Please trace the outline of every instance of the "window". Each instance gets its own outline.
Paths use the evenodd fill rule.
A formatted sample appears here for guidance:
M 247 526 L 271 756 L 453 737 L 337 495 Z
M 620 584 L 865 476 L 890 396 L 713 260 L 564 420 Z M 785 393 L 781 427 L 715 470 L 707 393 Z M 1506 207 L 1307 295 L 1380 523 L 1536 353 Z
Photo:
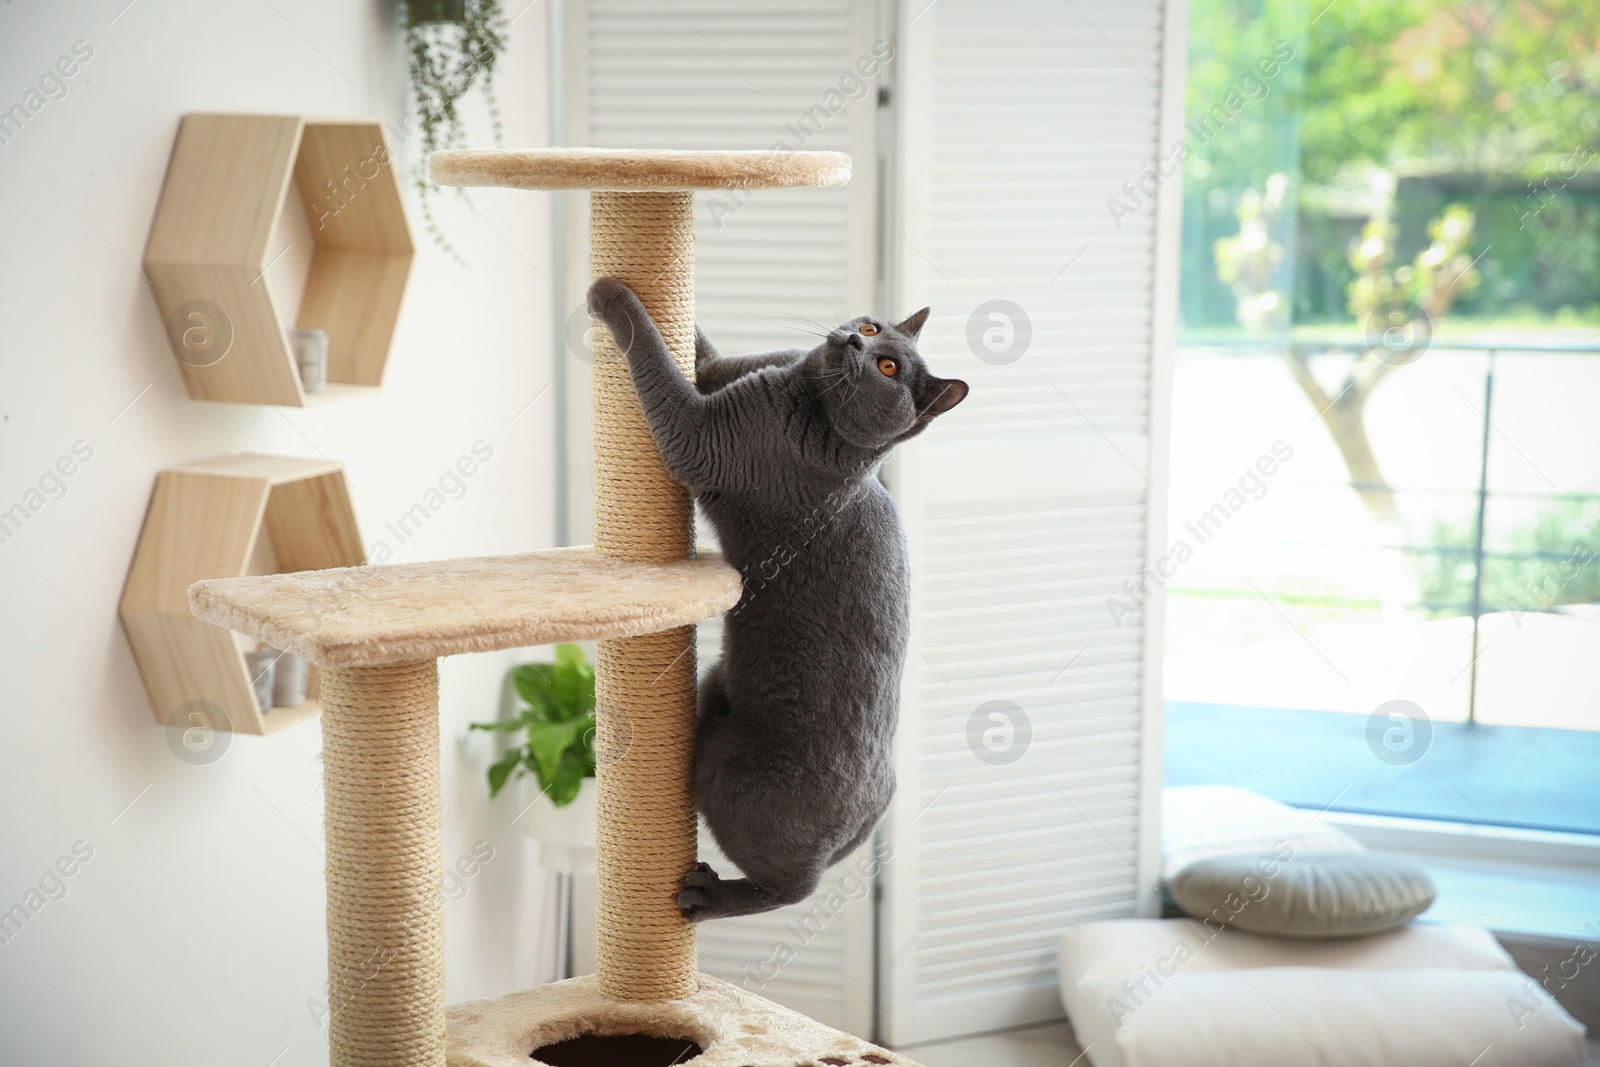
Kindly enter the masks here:
M 1185 217 L 1169 525 L 1167 592 L 1167 782 L 1240 784 L 1303 807 L 1600 834 L 1592 790 L 1600 764 L 1600 423 L 1592 413 L 1600 382 L 1600 9 L 1577 0 L 1533 0 L 1517 5 L 1420 0 L 1302 5 L 1244 0 L 1195 0 L 1183 166 Z

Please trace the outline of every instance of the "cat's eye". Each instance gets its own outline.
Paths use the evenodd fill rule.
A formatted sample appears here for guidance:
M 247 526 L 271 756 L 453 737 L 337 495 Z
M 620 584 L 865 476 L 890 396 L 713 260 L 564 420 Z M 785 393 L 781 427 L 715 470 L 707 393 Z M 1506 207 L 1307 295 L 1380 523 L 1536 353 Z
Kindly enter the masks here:
M 880 332 L 879 327 L 869 322 L 861 324 L 857 329 L 863 336 L 875 336 Z M 891 370 L 884 373 L 893 373 Z
M 894 377 L 898 372 L 899 368 L 897 362 L 891 358 L 884 357 L 879 359 L 877 363 L 878 368 L 882 374 L 888 377 Z

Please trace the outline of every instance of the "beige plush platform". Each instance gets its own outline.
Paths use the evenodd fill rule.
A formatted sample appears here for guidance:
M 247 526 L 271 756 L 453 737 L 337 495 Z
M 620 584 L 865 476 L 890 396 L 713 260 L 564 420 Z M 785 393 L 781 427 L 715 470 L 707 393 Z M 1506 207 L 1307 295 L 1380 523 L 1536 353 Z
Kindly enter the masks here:
M 741 595 L 740 575 L 714 554 L 667 563 L 640 563 L 601 556 L 582 546 L 513 555 L 399 565 L 351 567 L 299 573 L 203 580 L 189 586 L 189 604 L 196 617 L 243 633 L 326 667 L 372 666 L 565 641 L 642 635 L 699 622 L 733 607 Z
M 594 976 L 585 976 L 449 1008 L 447 1067 L 537 1067 L 542 1061 L 529 1058 L 533 1049 L 582 1035 L 644 1034 L 693 1040 L 706 1051 L 685 1063 L 694 1067 L 883 1067 L 917 1067 L 915 1061 L 824 1025 L 731 984 L 700 973 L 698 990 L 685 998 L 663 1002 L 615 1001 L 601 995 Z
M 713 189 L 750 189 L 843 186 L 851 179 L 851 159 L 845 153 L 806 151 L 675 151 L 583 148 L 554 148 L 529 150 L 445 150 L 430 156 L 430 178 L 442 185 L 477 187 L 492 186 L 539 190 L 578 189 L 617 191 L 670 191 Z

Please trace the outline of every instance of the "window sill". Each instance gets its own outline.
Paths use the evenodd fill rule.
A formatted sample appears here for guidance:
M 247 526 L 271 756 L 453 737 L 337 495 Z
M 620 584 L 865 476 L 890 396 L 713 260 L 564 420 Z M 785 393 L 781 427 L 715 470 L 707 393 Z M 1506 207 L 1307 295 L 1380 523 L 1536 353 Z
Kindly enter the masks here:
M 1421 864 L 1435 880 L 1440 894 L 1422 921 L 1472 923 L 1502 934 L 1600 940 L 1600 836 L 1558 833 L 1379 816 L 1330 812 L 1322 818 L 1356 837 L 1368 848 L 1404 854 Z

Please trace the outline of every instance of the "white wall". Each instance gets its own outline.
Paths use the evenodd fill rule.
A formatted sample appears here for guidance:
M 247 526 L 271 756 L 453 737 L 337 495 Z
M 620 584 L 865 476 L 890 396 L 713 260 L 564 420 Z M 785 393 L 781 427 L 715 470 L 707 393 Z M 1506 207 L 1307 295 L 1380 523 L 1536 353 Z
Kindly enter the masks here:
M 495 450 L 468 488 L 395 553 L 400 561 L 523 550 L 554 543 L 554 399 L 551 382 L 548 200 L 540 193 L 476 192 L 478 213 L 442 197 L 439 217 L 471 267 L 458 268 L 417 232 L 418 253 L 381 395 L 308 411 L 190 401 L 138 265 L 180 114 L 193 110 L 402 115 L 405 73 L 393 3 L 329 4 L 300 0 L 225 4 L 154 0 L 0 6 L 0 110 L 20 102 L 57 58 L 84 41 L 94 55 L 0 152 L 0 507 L 15 503 L 80 440 L 94 455 L 0 552 L 0 911 L 20 901 L 77 841 L 93 855 L 0 951 L 0 1063 L 305 1065 L 326 1062 L 326 1045 L 306 1002 L 324 994 L 319 728 L 309 724 L 270 738 L 238 736 L 218 763 L 196 767 L 176 759 L 148 706 L 117 618 L 116 605 L 156 472 L 174 464 L 245 450 L 330 458 L 343 462 L 368 545 L 481 438 Z M 489 804 L 482 777 L 488 739 L 464 736 L 468 720 L 492 717 L 508 655 L 454 657 L 443 668 L 443 717 L 447 864 L 488 840 L 496 855 L 447 908 L 450 999 L 490 995 L 526 981 L 529 896 L 511 798 Z M 499 85 L 509 144 L 546 144 L 545 6 L 536 2 L 514 22 Z M 468 112 L 474 143 L 488 143 L 488 126 L 476 104 Z

